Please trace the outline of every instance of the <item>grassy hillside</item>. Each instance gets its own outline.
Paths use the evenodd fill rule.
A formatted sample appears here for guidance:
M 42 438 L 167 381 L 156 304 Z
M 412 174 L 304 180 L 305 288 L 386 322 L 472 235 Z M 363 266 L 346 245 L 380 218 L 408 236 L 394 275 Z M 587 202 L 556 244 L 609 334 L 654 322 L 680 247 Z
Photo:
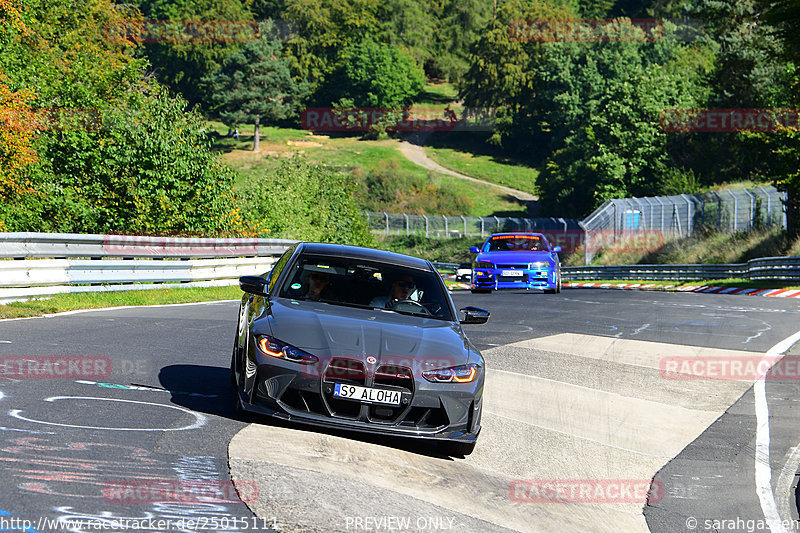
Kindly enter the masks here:
M 425 210 L 430 204 L 424 196 L 434 194 L 453 197 L 453 205 L 458 208 L 460 214 L 471 216 L 526 216 L 525 206 L 493 188 L 446 175 L 431 172 L 408 161 L 397 148 L 397 141 L 387 138 L 375 141 L 361 140 L 354 136 L 340 136 L 316 135 L 305 130 L 271 127 L 261 127 L 261 147 L 258 153 L 252 152 L 253 130 L 252 126 L 241 127 L 239 140 L 225 137 L 228 128 L 218 122 L 209 122 L 209 128 L 220 136 L 214 139 L 214 149 L 223 153 L 222 160 L 240 174 L 239 180 L 264 176 L 272 169 L 280 158 L 302 155 L 312 160 L 340 168 L 353 173 L 355 179 L 365 176 L 371 171 L 385 172 L 389 170 L 397 175 L 400 184 L 410 181 L 427 183 L 428 187 L 417 187 L 420 202 L 406 200 L 401 206 L 391 202 L 381 205 L 365 205 L 365 209 L 395 211 L 400 208 L 411 213 L 449 214 Z
M 602 265 L 651 264 L 742 263 L 754 258 L 777 256 L 800 256 L 800 239 L 790 242 L 784 232 L 771 229 L 766 229 L 743 233 L 721 233 L 714 231 L 703 231 L 685 239 L 669 241 L 659 250 L 654 252 L 638 251 L 602 251 L 594 255 L 593 264 Z M 565 266 L 578 266 L 583 264 L 583 251 L 579 250 L 564 260 Z

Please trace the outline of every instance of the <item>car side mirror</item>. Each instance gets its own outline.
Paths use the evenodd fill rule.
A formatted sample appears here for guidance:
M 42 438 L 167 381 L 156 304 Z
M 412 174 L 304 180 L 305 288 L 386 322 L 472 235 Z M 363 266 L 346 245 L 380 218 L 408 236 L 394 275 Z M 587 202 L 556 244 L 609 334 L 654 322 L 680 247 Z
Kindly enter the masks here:
M 553 252 L 556 253 L 558 253 L 562 251 L 562 247 L 558 246 L 556 246 L 553 248 Z
M 243 292 L 260 296 L 267 296 L 267 280 L 260 276 L 243 276 L 239 278 L 239 283 L 240 287 Z
M 462 324 L 483 324 L 487 322 L 490 316 L 490 312 L 484 309 L 472 306 L 467 306 L 459 310 L 462 312 L 466 315 L 460 322 Z
M 478 247 L 474 246 L 470 247 L 470 252 L 473 253 L 479 253 L 480 251 Z

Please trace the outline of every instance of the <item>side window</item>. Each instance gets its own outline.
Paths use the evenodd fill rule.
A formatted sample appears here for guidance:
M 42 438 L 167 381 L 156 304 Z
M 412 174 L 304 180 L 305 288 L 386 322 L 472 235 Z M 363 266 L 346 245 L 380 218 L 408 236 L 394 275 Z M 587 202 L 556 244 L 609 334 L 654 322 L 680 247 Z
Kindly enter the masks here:
M 268 276 L 268 292 L 272 293 L 274 287 L 282 271 L 292 256 L 296 247 L 292 247 L 283 254 L 273 267 Z

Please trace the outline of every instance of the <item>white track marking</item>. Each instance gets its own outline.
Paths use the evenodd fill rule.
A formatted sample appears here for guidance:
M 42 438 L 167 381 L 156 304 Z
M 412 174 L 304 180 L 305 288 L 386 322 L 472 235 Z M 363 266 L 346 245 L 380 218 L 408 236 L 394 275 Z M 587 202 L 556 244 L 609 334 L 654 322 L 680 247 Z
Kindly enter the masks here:
M 785 533 L 786 529 L 783 526 L 771 485 L 770 446 L 769 412 L 766 394 L 766 373 L 754 382 L 754 393 L 756 422 L 755 477 L 756 491 L 763 512 L 771 533 Z M 793 335 L 783 340 L 768 350 L 762 360 L 774 365 L 777 361 L 777 357 L 783 354 L 800 340 L 800 330 Z
M 177 428 L 131 428 L 87 426 L 57 423 L 37 420 L 24 417 L 20 414 L 22 410 L 13 410 L 9 412 L 9 415 L 17 419 L 33 423 L 79 429 L 107 430 L 108 431 L 137 431 L 142 432 L 165 431 L 179 431 L 196 429 L 205 425 L 208 419 L 203 415 L 181 407 L 157 403 L 109 398 L 77 396 L 56 396 L 47 398 L 43 401 L 52 402 L 59 400 L 87 400 L 110 401 L 153 406 L 174 409 L 191 415 L 196 419 L 193 424 Z

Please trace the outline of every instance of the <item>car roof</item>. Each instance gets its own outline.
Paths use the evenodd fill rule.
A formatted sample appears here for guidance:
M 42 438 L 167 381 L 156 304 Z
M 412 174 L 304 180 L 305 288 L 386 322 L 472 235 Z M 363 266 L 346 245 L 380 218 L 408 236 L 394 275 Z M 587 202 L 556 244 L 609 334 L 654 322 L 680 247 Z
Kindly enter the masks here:
M 338 244 L 320 243 L 302 243 L 298 249 L 298 253 L 375 261 L 398 266 L 430 271 L 431 269 L 428 262 L 426 260 L 403 254 L 370 248 Z
M 545 234 L 530 232 L 520 231 L 518 232 L 509 232 L 495 233 L 490 236 L 489 239 L 496 236 L 514 235 L 527 236 L 536 236 L 541 237 L 546 239 Z

